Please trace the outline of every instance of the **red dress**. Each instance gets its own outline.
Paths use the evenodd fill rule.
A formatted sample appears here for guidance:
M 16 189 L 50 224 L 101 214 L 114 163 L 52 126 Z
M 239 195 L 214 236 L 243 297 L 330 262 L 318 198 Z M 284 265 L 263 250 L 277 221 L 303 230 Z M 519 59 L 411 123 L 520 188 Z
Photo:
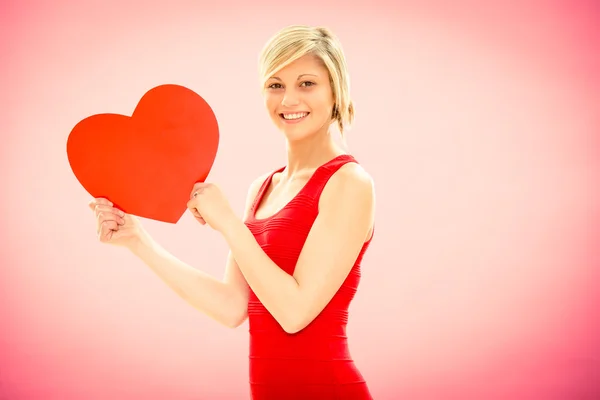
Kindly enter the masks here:
M 365 380 L 356 366 L 349 351 L 346 333 L 349 305 L 355 294 L 360 280 L 360 264 L 371 238 L 364 245 L 346 280 L 333 298 L 324 309 L 307 327 L 295 334 L 287 334 L 251 290 L 248 305 L 250 344 L 249 355 L 250 389 L 253 400 L 334 400 L 372 400 Z M 283 168 L 273 172 L 265 181 L 259 190 L 245 222 L 264 251 L 277 265 L 289 274 L 293 274 L 300 252 L 318 212 L 319 197 L 329 178 L 346 162 L 357 162 L 351 155 L 341 155 L 320 166 L 297 195 L 282 209 L 271 217 L 256 219 L 255 211 L 271 182 L 273 175 L 284 170 Z

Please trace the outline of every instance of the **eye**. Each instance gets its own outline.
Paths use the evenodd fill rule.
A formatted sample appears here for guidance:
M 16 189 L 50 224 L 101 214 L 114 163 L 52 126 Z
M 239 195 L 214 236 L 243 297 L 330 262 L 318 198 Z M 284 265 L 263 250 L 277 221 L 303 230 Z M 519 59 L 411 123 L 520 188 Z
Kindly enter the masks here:
M 315 83 L 310 81 L 306 81 L 302 83 L 301 86 L 306 84 L 306 86 L 304 87 L 311 86 L 315 85 Z
M 281 88 L 281 84 L 277 83 L 274 83 L 270 85 L 269 84 L 268 89 L 277 89 Z

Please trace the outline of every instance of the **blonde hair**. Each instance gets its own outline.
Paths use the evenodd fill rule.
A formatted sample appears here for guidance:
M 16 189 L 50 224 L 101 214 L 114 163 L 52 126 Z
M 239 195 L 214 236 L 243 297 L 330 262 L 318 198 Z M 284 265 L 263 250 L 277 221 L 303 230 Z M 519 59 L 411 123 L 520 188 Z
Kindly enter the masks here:
M 345 129 L 354 121 L 354 106 L 349 93 L 350 86 L 348 69 L 341 44 L 337 37 L 326 27 L 314 27 L 303 25 L 293 25 L 282 29 L 269 39 L 262 51 L 259 58 L 259 66 L 261 85 L 264 87 L 266 81 L 274 74 L 296 60 L 306 55 L 316 56 L 323 64 L 328 71 L 334 99 L 334 104 L 332 112 L 332 119 L 337 122 L 339 131 L 343 136 Z

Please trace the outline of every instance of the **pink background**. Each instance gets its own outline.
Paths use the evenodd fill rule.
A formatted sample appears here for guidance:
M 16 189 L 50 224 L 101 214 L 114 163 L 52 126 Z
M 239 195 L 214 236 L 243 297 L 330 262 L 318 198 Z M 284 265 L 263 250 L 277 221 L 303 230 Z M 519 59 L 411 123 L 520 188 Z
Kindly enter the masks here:
M 376 399 L 445 400 L 449 399 L 586 400 L 600 397 L 600 354 L 598 227 L 600 207 L 598 202 L 600 103 L 600 9 L 595 1 L 532 2 L 414 1 L 357 3 L 323 2 L 226 1 L 210 6 L 194 1 L 168 1 L 157 7 L 148 2 L 2 1 L 0 98 L 2 242 L 0 253 L 0 399 L 18 400 L 169 399 L 248 399 L 247 324 L 229 331 L 188 306 L 139 261 L 124 250 L 100 244 L 95 237 L 94 219 L 86 203 L 91 199 L 74 178 L 66 158 L 66 139 L 75 124 L 88 115 L 105 112 L 130 114 L 144 91 L 164 83 L 178 83 L 199 92 L 213 108 L 221 124 L 221 147 L 209 180 L 220 184 L 240 214 L 248 184 L 258 175 L 284 165 L 284 140 L 268 119 L 258 88 L 257 56 L 265 41 L 280 28 L 296 22 L 330 27 L 340 36 L 349 62 L 358 120 L 348 135 L 349 149 L 375 178 L 378 200 L 376 237 L 364 262 L 363 282 L 351 310 L 349 333 L 352 352 Z M 218 277 L 223 275 L 227 247 L 221 237 L 186 214 L 177 226 L 143 220 L 151 235 L 181 259 Z

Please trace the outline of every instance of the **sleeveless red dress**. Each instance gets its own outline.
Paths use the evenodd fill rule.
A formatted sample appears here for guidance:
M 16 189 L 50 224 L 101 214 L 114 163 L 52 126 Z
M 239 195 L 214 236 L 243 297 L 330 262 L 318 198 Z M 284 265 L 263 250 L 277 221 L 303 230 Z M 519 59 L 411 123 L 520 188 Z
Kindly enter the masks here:
M 250 344 L 249 353 L 250 391 L 253 400 L 372 400 L 365 380 L 355 365 L 349 350 L 346 332 L 349 305 L 355 295 L 360 279 L 360 264 L 371 238 L 364 245 L 351 271 L 341 287 L 321 313 L 304 329 L 294 334 L 287 334 L 251 290 L 248 305 Z M 329 178 L 347 162 L 357 162 L 351 155 L 340 155 L 319 167 L 298 194 L 282 209 L 271 217 L 256 219 L 255 212 L 272 180 L 273 175 L 286 169 L 274 170 L 261 186 L 253 203 L 246 224 L 266 254 L 283 270 L 292 275 L 301 250 L 318 212 L 319 197 Z

